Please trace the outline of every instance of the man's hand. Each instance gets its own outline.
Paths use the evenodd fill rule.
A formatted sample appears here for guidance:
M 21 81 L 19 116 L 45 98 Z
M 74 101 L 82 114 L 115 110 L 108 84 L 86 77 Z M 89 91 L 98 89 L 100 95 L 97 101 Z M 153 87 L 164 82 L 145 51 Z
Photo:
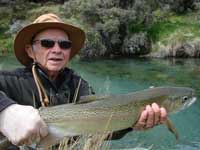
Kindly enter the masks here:
M 31 106 L 27 106 L 16 104 L 14 104 L 9 106 L 4 110 L 0 113 L 0 130 L 4 136 L 5 136 L 15 145 L 31 144 L 32 142 L 40 140 L 40 138 L 44 137 L 48 134 L 48 130 L 47 126 L 40 116 L 38 110 L 34 108 Z
M 161 124 L 165 122 L 167 118 L 167 112 L 165 108 L 157 106 L 159 105 L 155 103 L 151 104 L 153 105 L 147 105 L 144 111 L 143 110 L 138 121 L 134 126 L 133 128 L 137 130 L 142 130 L 146 129 L 151 128 L 156 125 Z

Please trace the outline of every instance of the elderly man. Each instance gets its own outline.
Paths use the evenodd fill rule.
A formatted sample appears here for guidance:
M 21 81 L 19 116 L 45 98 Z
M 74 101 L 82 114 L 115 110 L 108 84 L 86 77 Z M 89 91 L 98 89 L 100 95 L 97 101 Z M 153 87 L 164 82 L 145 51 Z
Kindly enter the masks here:
M 15 145 L 31 144 L 34 140 L 43 138 L 48 134 L 48 130 L 47 126 L 40 116 L 36 108 L 43 106 L 45 107 L 55 105 L 73 102 L 76 89 L 79 84 L 79 88 L 78 97 L 85 95 L 91 94 L 92 91 L 87 82 L 77 75 L 70 69 L 65 66 L 77 53 L 83 46 L 85 39 L 85 34 L 81 29 L 63 22 L 59 17 L 54 14 L 44 14 L 36 19 L 33 23 L 23 28 L 16 36 L 14 43 L 14 49 L 17 59 L 26 67 L 14 70 L 16 71 L 0 71 L 0 131 L 5 136 Z M 151 105 L 147 105 L 145 110 L 142 112 L 137 124 L 133 127 L 140 129 L 150 128 L 165 121 L 167 114 L 166 110 L 155 103 Z

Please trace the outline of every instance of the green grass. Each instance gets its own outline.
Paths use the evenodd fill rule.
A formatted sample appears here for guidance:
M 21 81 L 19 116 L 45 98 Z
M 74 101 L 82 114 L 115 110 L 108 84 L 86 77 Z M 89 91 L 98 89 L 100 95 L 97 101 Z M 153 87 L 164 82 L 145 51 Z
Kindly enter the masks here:
M 198 18 L 198 12 L 196 13 L 189 13 L 191 14 L 182 15 L 170 14 L 169 16 L 165 16 L 165 18 L 161 20 L 159 20 L 152 24 L 148 26 L 146 26 L 142 24 L 134 24 L 130 25 L 130 30 L 132 33 L 143 32 L 145 31 L 153 42 L 164 41 L 173 34 L 177 32 L 182 34 L 187 39 L 192 39 L 198 37 L 200 37 L 200 23 L 197 18 Z
M 166 14 L 161 14 L 163 15 L 162 17 L 159 13 L 159 19 L 152 24 L 147 26 L 146 24 L 146 26 L 142 24 L 131 24 L 129 29 L 132 33 L 145 32 L 146 32 L 148 36 L 151 40 L 153 42 L 152 51 L 156 51 L 162 47 L 164 46 L 164 47 L 175 44 L 180 43 L 198 41 L 200 41 L 200 26 L 199 17 L 200 11 L 198 12 L 194 12 L 186 14 L 180 15 L 179 15 L 172 13 Z

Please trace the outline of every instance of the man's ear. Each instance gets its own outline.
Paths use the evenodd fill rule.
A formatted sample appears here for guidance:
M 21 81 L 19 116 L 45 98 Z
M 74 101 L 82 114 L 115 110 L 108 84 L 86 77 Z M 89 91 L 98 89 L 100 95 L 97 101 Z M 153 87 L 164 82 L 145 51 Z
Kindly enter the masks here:
M 33 49 L 31 45 L 26 45 L 25 48 L 25 50 L 29 57 L 33 59 L 34 61 L 34 58 Z

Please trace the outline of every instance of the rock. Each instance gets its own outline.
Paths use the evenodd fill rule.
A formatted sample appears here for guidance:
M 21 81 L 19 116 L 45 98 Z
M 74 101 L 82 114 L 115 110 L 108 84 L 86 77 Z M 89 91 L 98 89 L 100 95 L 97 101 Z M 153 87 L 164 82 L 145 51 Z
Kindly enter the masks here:
M 101 36 L 100 36 L 98 32 L 92 29 L 86 33 L 87 39 L 86 43 L 85 44 L 85 45 L 80 52 L 80 59 L 85 60 L 91 59 L 98 58 L 102 56 L 105 56 L 106 51 L 107 51 L 106 47 L 102 42 Z
M 200 56 L 200 42 L 198 41 L 191 41 L 193 42 L 178 43 L 174 45 L 170 45 L 163 47 L 165 46 L 161 46 L 159 50 L 155 52 L 153 52 L 148 55 L 146 55 L 147 57 L 164 58 L 168 57 L 181 58 L 199 58 Z
M 165 10 L 166 10 L 167 7 L 169 11 L 170 10 L 174 11 L 178 13 L 181 13 L 188 12 L 197 8 L 197 6 L 196 8 L 197 2 L 195 2 L 199 0 L 162 0 L 158 1 L 158 3 L 159 7 Z
M 194 57 L 195 50 L 194 45 L 193 45 L 190 43 L 185 43 L 183 44 L 178 44 L 171 48 L 173 49 L 170 50 L 169 57 L 183 58 Z
M 9 28 L 9 30 L 4 34 L 11 35 L 17 32 L 23 27 L 28 24 L 27 21 L 21 20 L 17 20 L 12 22 L 14 23 L 10 25 Z
M 198 41 L 194 43 L 194 50 L 195 48 L 194 57 L 196 58 L 200 58 L 200 41 Z
M 150 52 L 151 46 L 150 40 L 148 38 L 146 34 L 147 33 L 140 33 L 134 34 L 130 36 L 127 36 L 124 41 L 122 48 L 122 52 L 124 55 L 133 56 L 148 54 Z

